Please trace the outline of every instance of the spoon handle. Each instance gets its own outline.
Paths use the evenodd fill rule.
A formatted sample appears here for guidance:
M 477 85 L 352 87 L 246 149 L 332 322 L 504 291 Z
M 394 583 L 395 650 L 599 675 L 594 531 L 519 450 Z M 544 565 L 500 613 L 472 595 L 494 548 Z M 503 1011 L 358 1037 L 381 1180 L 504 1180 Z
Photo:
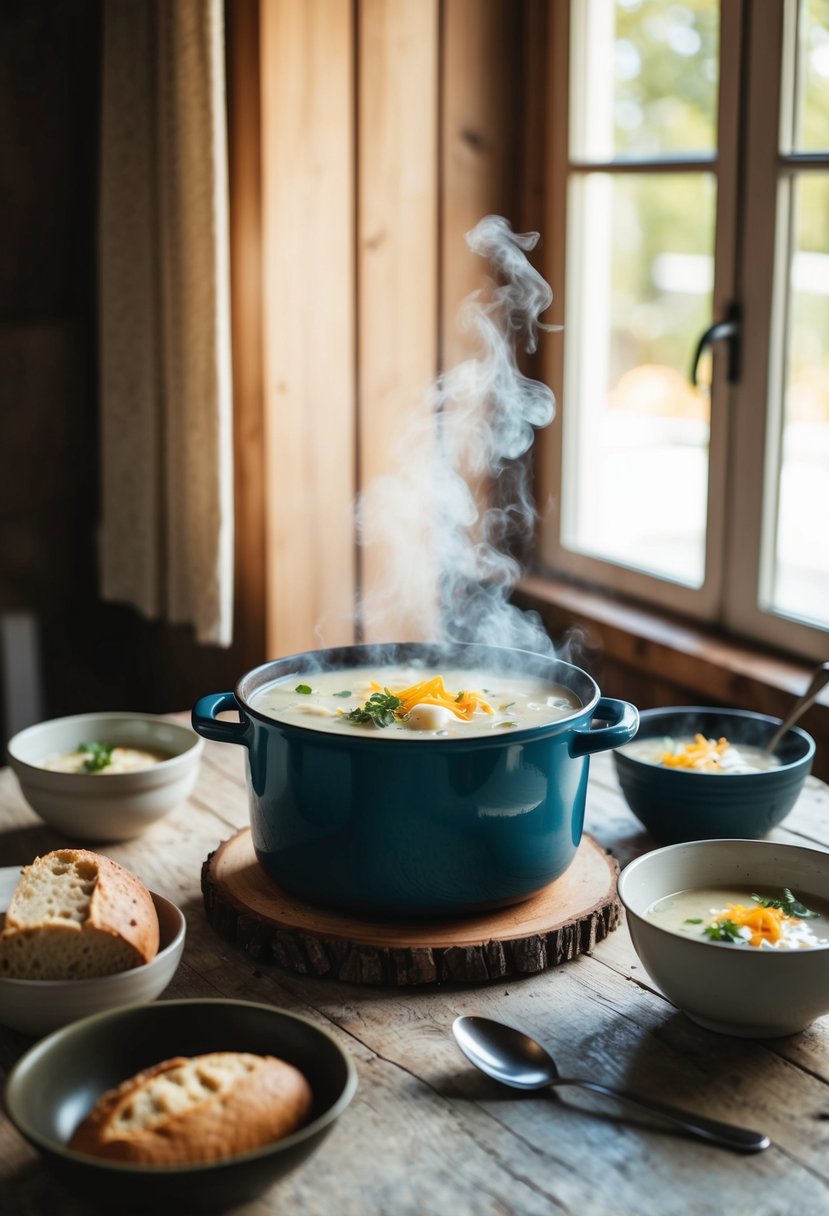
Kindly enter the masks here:
M 608 1096 L 623 1100 L 644 1110 L 653 1112 L 704 1140 L 743 1152 L 756 1152 L 767 1148 L 771 1142 L 766 1135 L 753 1130 L 721 1122 L 679 1109 L 592 1081 L 579 1079 L 558 1078 L 550 1083 L 554 1086 L 578 1086 Z
M 829 681 L 829 662 L 824 662 L 815 671 L 808 687 L 802 697 L 796 701 L 790 712 L 765 746 L 765 750 L 768 754 L 772 754 L 781 740 L 788 730 L 811 705 L 816 699 L 821 690 Z

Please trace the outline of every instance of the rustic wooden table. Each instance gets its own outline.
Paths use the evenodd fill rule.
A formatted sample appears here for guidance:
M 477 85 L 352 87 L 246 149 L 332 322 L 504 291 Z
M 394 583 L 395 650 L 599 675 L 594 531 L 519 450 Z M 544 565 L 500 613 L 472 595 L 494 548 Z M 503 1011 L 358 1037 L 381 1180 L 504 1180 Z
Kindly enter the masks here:
M 445 985 L 404 990 L 350 985 L 264 966 L 220 939 L 206 922 L 200 888 L 200 869 L 208 854 L 247 823 L 241 749 L 207 743 L 199 783 L 191 799 L 136 841 L 99 848 L 136 871 L 150 887 L 176 901 L 185 912 L 189 928 L 183 963 L 165 997 L 222 996 L 271 1003 L 319 1020 L 353 1054 L 359 1074 L 359 1092 L 317 1156 L 254 1203 L 235 1209 L 249 1216 L 288 1211 L 299 1216 L 538 1216 L 552 1213 L 585 1216 L 722 1216 L 818 1216 L 829 1211 L 829 1017 L 790 1039 L 759 1042 L 720 1036 L 697 1027 L 667 1001 L 643 973 L 623 924 L 588 954 L 536 975 L 478 986 Z M 697 1142 L 589 1096 L 524 1095 L 501 1088 L 468 1066 L 451 1037 L 452 1020 L 462 1012 L 483 1012 L 520 1024 L 553 1047 L 562 1071 L 581 1071 L 716 1117 L 767 1131 L 774 1143 L 767 1152 L 745 1157 Z M 0 1211 L 5 1216 L 81 1216 L 96 1209 L 60 1190 L 38 1156 L 0 1115 Z M 626 808 L 617 787 L 609 756 L 592 759 L 586 829 L 624 864 L 653 845 Z M 27 807 L 9 769 L 0 772 L 0 865 L 22 864 L 51 848 L 70 843 L 47 830 Z M 820 848 L 829 846 L 829 787 L 812 779 L 777 838 Z M 0 1070 L 5 1074 L 30 1041 L 0 1028 Z

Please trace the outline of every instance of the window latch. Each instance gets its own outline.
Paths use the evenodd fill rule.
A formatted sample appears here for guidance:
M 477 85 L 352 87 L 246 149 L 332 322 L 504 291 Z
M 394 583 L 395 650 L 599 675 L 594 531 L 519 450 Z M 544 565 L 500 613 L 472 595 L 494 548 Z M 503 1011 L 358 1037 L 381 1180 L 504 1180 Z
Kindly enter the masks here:
M 729 383 L 739 382 L 741 370 L 741 308 L 737 302 L 732 302 L 727 309 L 725 319 L 710 326 L 700 337 L 693 358 L 690 377 L 692 386 L 698 387 L 697 375 L 699 362 L 705 350 L 716 342 L 723 341 L 728 343 L 727 379 Z

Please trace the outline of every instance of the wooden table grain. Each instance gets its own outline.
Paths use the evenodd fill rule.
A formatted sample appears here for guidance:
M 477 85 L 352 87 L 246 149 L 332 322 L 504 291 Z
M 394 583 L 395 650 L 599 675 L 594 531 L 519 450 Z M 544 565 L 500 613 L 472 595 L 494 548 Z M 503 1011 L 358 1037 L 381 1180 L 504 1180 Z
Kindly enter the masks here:
M 200 889 L 200 867 L 209 853 L 248 822 L 241 749 L 208 742 L 197 787 L 189 801 L 134 841 L 97 848 L 136 871 L 150 887 L 181 905 L 189 926 L 182 965 L 164 997 L 222 996 L 268 1002 L 317 1020 L 351 1052 L 359 1073 L 359 1092 L 317 1155 L 258 1200 L 233 1209 L 247 1216 L 288 1213 L 298 1216 L 629 1216 L 821 1216 L 829 1211 L 829 1017 L 795 1037 L 761 1042 L 721 1036 L 697 1027 L 664 998 L 639 965 L 624 923 L 592 952 L 538 975 L 480 986 L 447 985 L 407 990 L 366 987 L 299 975 L 257 962 L 219 939 L 206 922 Z M 522 1026 L 552 1046 L 562 1071 L 581 1071 L 703 1113 L 768 1131 L 773 1147 L 757 1156 L 742 1156 L 692 1140 L 595 1097 L 521 1094 L 501 1088 L 471 1068 L 453 1043 L 451 1021 L 465 1011 L 490 1014 Z M 0 1115 L 0 1210 L 4 1216 L 86 1216 L 98 1210 L 60 1188 L 38 1156 Z M 654 845 L 624 805 L 607 754 L 592 758 L 586 829 L 623 864 Z M 0 865 L 21 864 L 68 841 L 47 829 L 24 803 L 12 772 L 0 770 Z M 774 838 L 823 849 L 829 846 L 829 787 L 811 778 L 794 811 Z M 4 1077 L 31 1040 L 0 1027 L 0 1068 Z

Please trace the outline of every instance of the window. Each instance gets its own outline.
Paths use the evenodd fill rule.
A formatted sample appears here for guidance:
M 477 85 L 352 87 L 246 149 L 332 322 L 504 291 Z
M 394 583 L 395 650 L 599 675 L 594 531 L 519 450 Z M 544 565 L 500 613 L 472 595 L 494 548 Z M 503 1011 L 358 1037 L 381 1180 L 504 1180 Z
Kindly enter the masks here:
M 552 505 L 542 528 L 542 557 L 548 567 L 700 618 L 809 657 L 826 657 L 829 625 L 829 0 L 581 0 L 553 7 L 553 45 L 563 48 L 554 96 L 554 127 L 552 162 L 553 285 L 564 320 L 563 357 L 551 371 L 563 422 L 543 456 L 552 468 Z

